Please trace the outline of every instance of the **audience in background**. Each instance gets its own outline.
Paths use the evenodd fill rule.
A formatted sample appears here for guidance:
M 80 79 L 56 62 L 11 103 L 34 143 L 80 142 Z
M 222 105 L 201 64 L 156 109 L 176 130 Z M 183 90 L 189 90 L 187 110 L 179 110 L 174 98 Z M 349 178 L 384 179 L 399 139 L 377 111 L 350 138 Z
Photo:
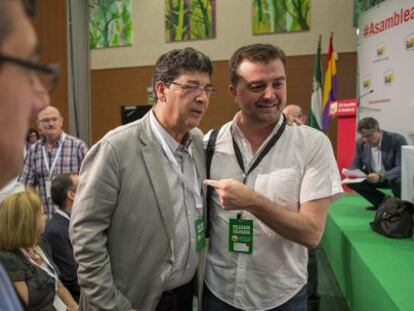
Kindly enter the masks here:
M 40 135 L 38 130 L 34 128 L 30 128 L 26 136 L 26 149 L 27 149 L 32 145 L 37 142 L 40 138 Z
M 50 244 L 52 251 L 52 257 L 53 261 L 60 270 L 60 279 L 65 286 L 76 300 L 79 302 L 80 292 L 77 275 L 77 264 L 74 258 L 72 246 L 69 237 L 69 225 L 72 208 L 80 177 L 76 174 L 63 174 L 55 177 L 52 182 L 51 193 L 53 202 L 59 207 L 53 217 L 47 222 L 44 237 L 46 241 Z
M 49 219 L 55 213 L 56 207 L 53 203 L 51 196 L 51 183 L 54 177 L 60 174 L 67 173 L 71 173 L 78 174 L 82 162 L 87 152 L 87 146 L 82 140 L 67 134 L 62 131 L 63 120 L 58 109 L 52 106 L 48 106 L 38 114 L 37 120 L 38 126 L 43 137 L 33 145 L 28 151 L 24 164 L 23 171 L 18 180 L 23 183 L 28 189 L 32 190 L 38 185 L 42 201 L 46 213 Z
M 205 178 L 204 155 L 201 130 L 196 129 L 205 113 L 214 90 L 211 85 L 212 63 L 207 56 L 191 48 L 172 50 L 160 56 L 155 65 L 153 84 L 156 102 L 153 108 L 141 119 L 110 132 L 90 150 L 84 161 L 80 175 L 80 183 L 71 218 L 70 233 L 76 259 L 79 263 L 78 276 L 81 289 L 81 302 L 85 310 L 150 310 L 193 311 L 194 280 L 199 262 L 198 289 L 202 288 L 204 236 L 203 201 L 201 180 Z
M 371 117 L 360 119 L 357 126 L 357 131 L 360 136 L 356 144 L 355 153 L 352 165 L 349 169 L 360 169 L 368 175 L 366 180 L 360 183 L 350 183 L 346 185 L 358 193 L 373 205 L 366 207 L 369 210 L 376 210 L 387 194 L 378 189 L 391 189 L 394 196 L 400 197 L 401 191 L 401 147 L 408 144 L 405 137 L 399 134 L 386 131 L 381 129 L 377 120 Z
M 300 106 L 292 104 L 288 105 L 287 105 L 283 111 L 283 112 L 286 116 L 290 122 L 295 122 L 296 124 L 305 125 L 307 124 L 307 115 L 303 113 L 302 109 Z
M 22 183 L 18 181 L 18 176 L 14 177 L 8 184 L 1 188 L 0 186 L 0 202 L 5 199 L 8 195 L 14 193 L 24 191 L 25 187 L 26 186 Z M 26 136 L 26 141 L 23 148 L 24 149 L 23 154 L 23 158 L 25 158 L 27 153 L 28 148 L 37 141 L 40 137 L 39 133 L 36 129 L 32 128 L 30 128 Z M 49 98 L 48 95 L 47 98 Z
M 306 310 L 306 296 L 308 249 L 317 246 L 323 234 L 329 203 L 343 191 L 330 141 L 323 133 L 307 126 L 286 126 L 286 118 L 281 114 L 286 104 L 286 89 L 285 54 L 279 48 L 266 44 L 255 44 L 239 48 L 230 59 L 230 93 L 240 110 L 230 122 L 222 126 L 218 134 L 210 170 L 211 179 L 204 183 L 213 187 L 210 238 L 206 267 L 206 285 L 203 298 L 203 311 L 260 310 Z M 205 142 L 209 140 L 211 133 L 205 137 Z
M 41 241 L 41 235 L 44 230 L 46 222 L 46 216 L 41 205 L 40 199 L 35 193 L 29 191 L 10 194 L 0 205 L 0 261 L 8 273 L 11 279 L 23 305 L 29 310 L 53 310 L 59 305 L 67 307 L 67 310 L 78 310 L 77 304 L 67 290 L 59 280 L 57 270 L 52 261 L 48 245 Z

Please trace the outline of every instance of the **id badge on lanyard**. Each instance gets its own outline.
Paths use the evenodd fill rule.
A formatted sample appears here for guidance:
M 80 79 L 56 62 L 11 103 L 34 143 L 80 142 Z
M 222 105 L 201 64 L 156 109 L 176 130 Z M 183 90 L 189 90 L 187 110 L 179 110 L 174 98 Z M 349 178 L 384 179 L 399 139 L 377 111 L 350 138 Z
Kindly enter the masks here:
M 201 189 L 201 185 L 200 185 L 197 177 L 197 173 L 194 162 L 192 166 L 193 168 L 193 172 L 194 180 L 189 180 L 181 171 L 179 167 L 178 163 L 170 149 L 163 139 L 157 128 L 151 124 L 151 128 L 162 148 L 174 171 L 187 189 L 194 195 L 195 203 L 195 207 L 198 209 L 202 209 L 203 205 L 203 201 Z
M 51 198 L 51 189 L 52 175 L 57 162 L 59 157 L 62 150 L 63 144 L 66 137 L 66 136 L 63 132 L 61 140 L 59 143 L 59 146 L 54 158 L 53 159 L 51 164 L 49 167 L 49 160 L 47 152 L 44 146 L 42 150 L 43 154 L 43 158 L 46 169 L 48 173 L 47 179 L 45 180 L 46 196 L 47 198 Z
M 199 252 L 204 249 L 206 244 L 205 237 L 205 222 L 203 218 L 204 217 L 198 217 L 195 221 L 195 225 L 196 243 L 196 251 Z
M 229 251 L 232 252 L 239 253 L 252 254 L 253 250 L 253 220 L 235 218 L 231 218 L 229 224 Z

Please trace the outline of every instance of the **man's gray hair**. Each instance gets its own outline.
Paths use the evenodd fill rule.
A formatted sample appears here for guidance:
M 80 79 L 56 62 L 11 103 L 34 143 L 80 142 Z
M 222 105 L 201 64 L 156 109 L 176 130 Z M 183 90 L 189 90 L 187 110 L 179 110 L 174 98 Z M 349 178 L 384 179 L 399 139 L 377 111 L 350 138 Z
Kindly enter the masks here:
M 368 117 L 361 119 L 358 123 L 357 129 L 358 133 L 367 132 L 373 132 L 376 130 L 380 129 L 378 121 L 375 118 L 371 117 Z

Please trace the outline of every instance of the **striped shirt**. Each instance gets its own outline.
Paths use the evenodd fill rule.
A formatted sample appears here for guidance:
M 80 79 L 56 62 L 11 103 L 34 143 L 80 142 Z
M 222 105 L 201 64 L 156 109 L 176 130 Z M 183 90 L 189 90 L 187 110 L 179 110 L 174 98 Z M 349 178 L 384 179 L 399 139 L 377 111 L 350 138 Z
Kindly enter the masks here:
M 87 152 L 88 148 L 86 144 L 81 140 L 75 137 L 66 134 L 62 132 L 61 136 L 54 144 L 51 151 L 48 150 L 46 140 L 43 138 L 30 147 L 25 158 L 23 170 L 18 180 L 27 187 L 39 187 L 40 193 L 45 212 L 50 219 L 55 212 L 57 206 L 53 204 L 52 199 L 47 195 L 46 182 L 61 174 L 68 173 L 78 174 L 80 169 L 81 164 Z M 44 153 L 47 157 L 47 162 L 44 159 Z M 56 156 L 57 158 L 56 164 L 53 165 Z M 52 167 L 52 173 L 48 173 Z M 47 168 L 46 162 L 49 164 Z
M 3 311 L 21 311 L 23 310 L 16 295 L 15 291 L 7 274 L 2 266 L 0 264 L 0 310 Z

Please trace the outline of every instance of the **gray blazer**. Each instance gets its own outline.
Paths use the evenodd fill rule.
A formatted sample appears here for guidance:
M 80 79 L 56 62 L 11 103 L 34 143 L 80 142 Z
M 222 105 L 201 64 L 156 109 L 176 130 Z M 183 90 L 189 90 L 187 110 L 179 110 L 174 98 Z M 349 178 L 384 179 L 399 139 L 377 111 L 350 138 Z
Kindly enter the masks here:
M 163 290 L 162 278 L 161 274 L 168 269 L 173 252 L 174 230 L 174 216 L 171 206 L 170 191 L 161 158 L 161 148 L 151 132 L 148 113 L 142 119 L 116 129 L 110 132 L 90 150 L 83 162 L 80 174 L 80 183 L 71 217 L 70 234 L 76 260 L 79 264 L 78 275 L 81 288 L 81 310 L 128 310 L 132 307 L 141 311 L 154 310 Z M 202 132 L 194 128 L 190 133 L 192 137 L 192 152 L 198 174 L 205 179 L 205 159 L 202 142 Z M 199 292 L 202 288 L 204 265 L 204 251 L 200 255 L 198 274 Z M 207 190 L 203 187 L 204 195 Z
M 391 181 L 401 177 L 401 147 L 408 144 L 405 137 L 397 133 L 388 132 L 382 129 L 381 153 L 381 157 L 385 172 L 384 174 L 387 179 Z M 369 144 L 366 144 L 359 138 L 356 145 L 355 153 L 351 169 L 355 169 L 357 168 L 367 173 L 373 172 L 371 165 L 371 148 Z

